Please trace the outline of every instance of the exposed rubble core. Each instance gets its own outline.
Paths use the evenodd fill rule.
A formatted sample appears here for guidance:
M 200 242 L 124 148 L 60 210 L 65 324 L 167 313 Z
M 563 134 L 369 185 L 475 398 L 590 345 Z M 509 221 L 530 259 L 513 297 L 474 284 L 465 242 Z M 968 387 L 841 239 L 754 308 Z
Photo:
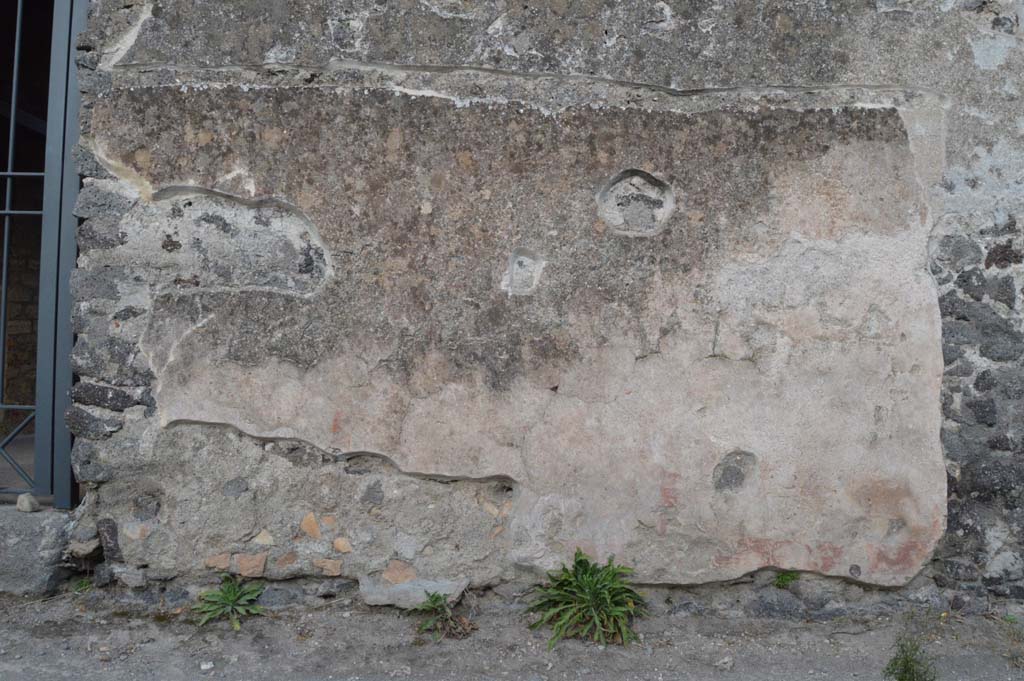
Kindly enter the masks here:
M 454 591 L 540 575 L 579 548 L 635 565 L 640 581 L 672 584 L 719 583 L 764 568 L 804 570 L 869 585 L 901 586 L 921 571 L 965 607 L 1024 589 L 1020 501 L 1024 354 L 1020 291 L 1024 270 L 1024 129 L 1020 3 L 1004 2 L 658 3 L 361 2 L 254 3 L 250 8 L 183 0 L 123 3 L 98 0 L 77 53 L 84 92 L 80 256 L 76 274 L 74 454 L 109 576 L 131 586 L 228 570 L 250 577 L 356 579 L 368 603 L 409 603 L 422 589 Z

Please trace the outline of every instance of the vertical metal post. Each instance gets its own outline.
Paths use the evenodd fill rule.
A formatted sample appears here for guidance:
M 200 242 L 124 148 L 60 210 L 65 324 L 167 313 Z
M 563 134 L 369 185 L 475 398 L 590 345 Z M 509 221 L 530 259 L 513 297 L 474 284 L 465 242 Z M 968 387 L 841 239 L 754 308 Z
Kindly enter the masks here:
M 68 509 L 78 504 L 78 488 L 73 476 L 71 460 L 72 437 L 63 416 L 71 405 L 70 393 L 73 381 L 70 361 L 74 338 L 72 324 L 73 302 L 70 285 L 70 278 L 77 259 L 77 234 L 78 220 L 73 212 L 80 189 L 80 178 L 71 154 L 79 139 L 79 117 L 80 99 L 74 46 L 77 35 L 86 27 L 88 0 L 70 0 L 71 22 L 67 46 L 65 91 L 67 95 L 63 112 L 64 131 L 63 178 L 60 245 L 58 263 L 54 392 L 54 438 L 53 469 L 62 473 L 54 478 L 54 504 L 56 508 Z
M 70 355 L 73 341 L 69 280 L 76 256 L 75 234 L 77 221 L 72 212 L 79 188 L 77 173 L 70 157 L 78 138 L 78 118 L 79 98 L 74 63 L 73 39 L 85 23 L 87 0 L 55 0 L 51 52 L 40 264 L 40 280 L 36 392 L 35 489 L 38 494 L 53 494 L 55 508 L 71 508 L 76 502 L 76 490 L 70 464 L 71 437 L 64 422 L 64 413 L 68 405 L 71 382 Z

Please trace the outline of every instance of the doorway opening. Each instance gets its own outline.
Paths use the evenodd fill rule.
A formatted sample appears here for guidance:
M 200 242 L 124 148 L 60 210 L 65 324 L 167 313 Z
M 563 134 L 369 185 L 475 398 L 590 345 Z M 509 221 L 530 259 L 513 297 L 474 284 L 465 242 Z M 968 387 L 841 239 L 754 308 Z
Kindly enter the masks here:
M 0 7 L 0 501 L 9 501 L 15 494 L 30 492 L 60 508 L 69 508 L 78 500 L 70 465 L 71 438 L 63 422 L 71 380 L 70 363 L 71 334 L 68 280 L 75 255 L 73 206 L 79 183 L 70 161 L 70 150 L 77 140 L 78 94 L 73 65 L 72 38 L 84 19 L 85 0 L 15 0 Z

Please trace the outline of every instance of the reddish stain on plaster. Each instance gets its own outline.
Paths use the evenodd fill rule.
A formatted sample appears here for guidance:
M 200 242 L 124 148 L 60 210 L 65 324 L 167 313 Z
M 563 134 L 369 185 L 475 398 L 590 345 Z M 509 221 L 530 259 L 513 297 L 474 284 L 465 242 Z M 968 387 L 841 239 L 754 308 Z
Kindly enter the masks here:
M 661 508 L 674 508 L 677 506 L 679 498 L 679 490 L 676 488 L 664 485 L 660 487 Z
M 852 491 L 851 497 L 870 515 L 890 518 L 911 517 L 918 515 L 916 511 L 914 496 L 907 483 L 883 479 L 870 479 L 856 486 Z
M 895 547 L 889 548 L 871 544 L 866 547 L 869 558 L 869 566 L 872 571 L 883 569 L 902 572 L 911 570 L 921 565 L 929 553 L 929 547 L 926 543 L 916 540 L 909 540 Z
M 841 560 L 844 553 L 843 547 L 828 542 L 824 542 L 816 545 L 813 549 L 809 546 L 805 547 L 811 557 L 809 564 L 810 569 L 818 572 L 827 573 L 831 572 Z
M 752 555 L 756 556 L 761 564 L 778 566 L 781 562 L 779 556 L 783 549 L 794 544 L 788 540 L 774 540 L 762 538 L 743 538 L 737 543 L 740 551 L 736 558 Z
M 659 536 L 665 536 L 671 513 L 668 511 L 678 506 L 680 494 L 679 483 L 681 479 L 681 474 L 661 469 L 661 482 L 658 489 L 659 506 L 656 531 Z
M 754 564 L 767 567 L 790 568 L 803 569 L 825 573 L 831 572 L 840 562 L 844 553 L 843 547 L 827 542 L 812 545 L 799 543 L 792 541 L 750 537 L 739 540 L 735 552 L 715 555 L 714 564 L 719 567 Z

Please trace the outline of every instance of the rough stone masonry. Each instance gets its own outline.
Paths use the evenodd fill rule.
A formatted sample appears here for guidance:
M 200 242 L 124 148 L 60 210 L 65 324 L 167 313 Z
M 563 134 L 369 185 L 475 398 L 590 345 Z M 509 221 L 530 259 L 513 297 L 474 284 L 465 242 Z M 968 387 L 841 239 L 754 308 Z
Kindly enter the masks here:
M 581 548 L 601 558 L 614 553 L 647 583 L 700 584 L 734 579 L 763 568 L 794 569 L 887 588 L 923 579 L 964 605 L 997 596 L 1023 597 L 1024 351 L 1020 290 L 1024 275 L 1024 3 L 990 0 L 610 1 L 382 0 L 95 0 L 77 53 L 84 98 L 74 363 L 74 469 L 89 489 L 74 537 L 102 543 L 102 574 L 134 587 L 228 570 L 250 577 L 356 579 L 367 602 L 409 604 L 424 593 L 537 578 Z

